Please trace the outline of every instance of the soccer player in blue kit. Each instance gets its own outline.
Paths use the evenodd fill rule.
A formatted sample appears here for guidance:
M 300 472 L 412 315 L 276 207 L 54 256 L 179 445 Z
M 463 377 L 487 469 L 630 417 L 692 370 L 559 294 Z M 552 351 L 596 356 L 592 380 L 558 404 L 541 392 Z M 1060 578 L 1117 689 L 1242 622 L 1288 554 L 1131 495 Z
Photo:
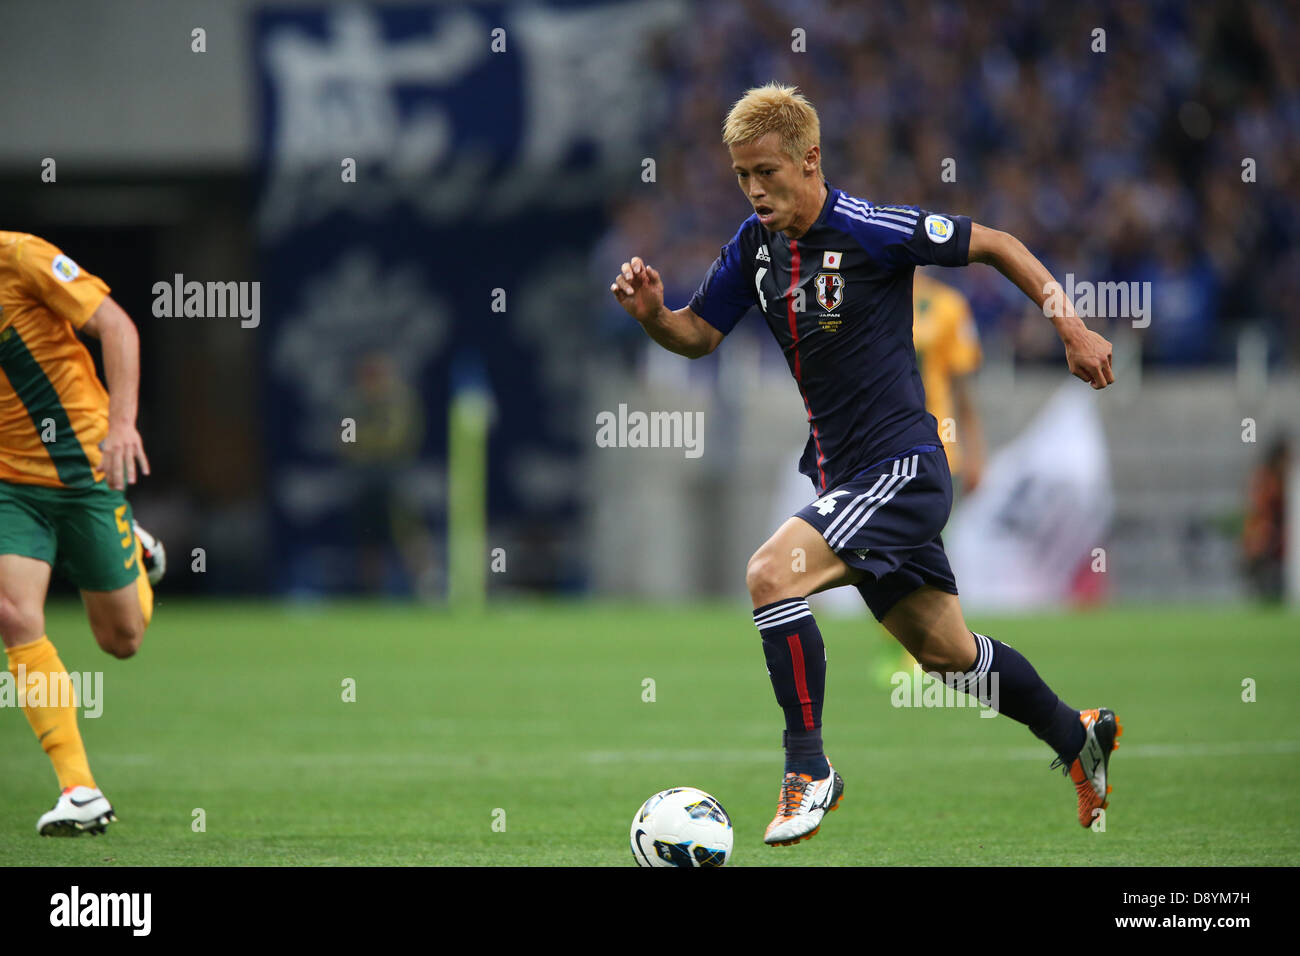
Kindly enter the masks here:
M 914 206 L 873 204 L 828 185 L 820 169 L 819 120 L 813 106 L 794 88 L 771 84 L 750 90 L 729 111 L 722 132 L 739 185 L 754 210 L 717 257 L 686 308 L 666 309 L 661 276 L 638 256 L 624 263 L 610 290 L 656 343 L 692 359 L 710 354 L 751 307 L 758 307 L 786 357 L 807 412 L 810 432 L 799 469 L 813 481 L 818 497 L 782 525 L 750 559 L 745 576 L 773 687 L 785 715 L 785 767 L 776 814 L 765 834 L 766 844 L 787 845 L 811 838 L 840 800 L 845 785 L 824 755 L 821 722 L 826 670 L 825 646 L 805 597 L 833 586 L 856 585 L 873 614 L 925 669 L 1023 724 L 1050 747 L 1076 787 L 1078 822 L 1086 828 L 1107 804 L 1109 759 L 1122 727 L 1109 709 L 1076 710 L 1063 703 L 1016 649 L 967 628 L 940 536 L 952 506 L 951 480 L 936 421 L 928 412 L 913 346 L 913 269 L 919 265 L 962 266 L 978 261 L 995 267 L 1041 308 L 1052 297 L 1051 317 L 1064 345 L 1069 371 L 1098 390 L 1113 383 L 1110 342 L 1084 326 L 1046 268 L 1016 238 L 957 216 L 930 213 Z

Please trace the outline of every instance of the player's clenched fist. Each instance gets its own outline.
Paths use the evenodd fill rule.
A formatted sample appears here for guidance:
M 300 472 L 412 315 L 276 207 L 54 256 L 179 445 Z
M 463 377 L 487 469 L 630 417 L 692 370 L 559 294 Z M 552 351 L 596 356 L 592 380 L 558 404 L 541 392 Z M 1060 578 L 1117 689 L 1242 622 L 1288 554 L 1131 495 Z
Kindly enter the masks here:
M 640 257 L 633 257 L 630 262 L 622 263 L 621 271 L 610 288 L 618 302 L 639 322 L 646 322 L 656 317 L 662 309 L 664 290 L 662 281 L 658 272 L 644 263 Z
M 1095 389 L 1102 389 L 1115 381 L 1111 365 L 1112 359 L 1112 344 L 1098 333 L 1085 329 L 1080 335 L 1071 338 L 1065 342 L 1068 367 L 1072 374 L 1089 383 Z

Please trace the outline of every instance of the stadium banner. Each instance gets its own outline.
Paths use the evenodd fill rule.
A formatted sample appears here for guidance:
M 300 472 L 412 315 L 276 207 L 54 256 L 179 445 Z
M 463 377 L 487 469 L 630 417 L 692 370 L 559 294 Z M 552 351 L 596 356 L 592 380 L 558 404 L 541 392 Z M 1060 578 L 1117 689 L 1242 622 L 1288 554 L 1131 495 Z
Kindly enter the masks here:
M 1113 512 L 1113 490 L 1107 448 L 1096 397 L 1081 382 L 1065 382 L 1017 438 L 991 456 L 978 489 L 963 499 L 942 536 L 966 609 L 1013 611 L 1056 607 L 1103 589 L 1084 586 L 1106 572 L 1105 538 Z
M 581 359 L 594 289 L 587 275 L 588 249 L 601 233 L 603 200 L 612 188 L 637 183 L 652 113 L 632 107 L 654 97 L 637 66 L 646 37 L 683 15 L 680 3 L 650 0 L 627 3 L 269 6 L 253 13 L 252 32 L 260 112 L 258 217 L 265 436 L 277 592 L 305 594 L 365 591 L 438 597 L 445 593 L 448 407 L 460 387 L 489 393 L 493 410 L 487 492 L 490 548 L 505 587 L 581 587 L 584 571 L 579 538 Z

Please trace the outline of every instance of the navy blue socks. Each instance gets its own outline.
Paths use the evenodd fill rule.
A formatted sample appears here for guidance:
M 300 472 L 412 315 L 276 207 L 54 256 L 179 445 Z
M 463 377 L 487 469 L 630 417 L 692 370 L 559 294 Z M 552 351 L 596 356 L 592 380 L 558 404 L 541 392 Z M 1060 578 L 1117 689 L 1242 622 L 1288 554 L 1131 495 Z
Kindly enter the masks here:
M 752 612 L 760 633 L 770 679 L 787 724 L 783 739 L 786 755 L 785 772 L 806 773 L 818 780 L 827 776 L 829 769 L 822 744 L 821 729 L 826 676 L 826 653 L 823 641 L 806 599 L 795 597 L 765 605 Z M 1080 753 L 1086 735 L 1078 711 L 1065 704 L 1047 685 L 1024 656 L 1007 644 L 974 632 L 977 654 L 973 667 L 965 674 L 947 676 L 947 683 L 994 707 L 999 713 L 1028 726 L 1031 732 L 1050 746 L 1068 764 Z
M 947 683 L 973 694 L 1003 715 L 1027 725 L 1033 734 L 1047 743 L 1068 765 L 1082 749 L 1085 732 L 1077 711 L 1064 703 L 1041 678 L 1026 658 L 1010 646 L 981 634 L 972 632 L 976 642 L 977 656 L 972 670 Z
M 824 643 L 806 599 L 797 597 L 782 600 L 754 609 L 754 620 L 761 636 L 769 674 L 778 702 L 785 714 L 786 728 L 784 739 L 786 754 L 785 772 L 808 773 L 814 779 L 823 779 L 829 774 L 829 764 L 824 754 L 821 736 L 821 722 L 826 676 L 826 655 Z

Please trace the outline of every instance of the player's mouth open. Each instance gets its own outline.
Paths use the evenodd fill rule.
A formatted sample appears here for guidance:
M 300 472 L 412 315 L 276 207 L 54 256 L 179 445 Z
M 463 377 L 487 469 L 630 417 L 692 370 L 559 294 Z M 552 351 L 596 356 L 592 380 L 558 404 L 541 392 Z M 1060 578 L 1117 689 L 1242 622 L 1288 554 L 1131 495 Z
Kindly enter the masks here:
M 760 204 L 754 207 L 760 219 L 760 223 L 766 226 L 770 224 L 774 217 L 774 210 L 769 206 Z

